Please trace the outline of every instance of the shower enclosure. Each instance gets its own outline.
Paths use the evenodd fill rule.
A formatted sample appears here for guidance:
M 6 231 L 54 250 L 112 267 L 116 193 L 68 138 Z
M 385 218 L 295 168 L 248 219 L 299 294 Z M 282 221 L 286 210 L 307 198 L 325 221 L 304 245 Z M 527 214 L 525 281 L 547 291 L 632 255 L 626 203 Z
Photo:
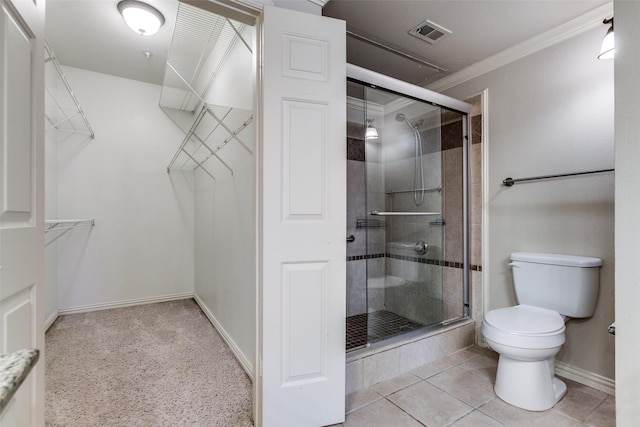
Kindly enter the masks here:
M 350 65 L 347 86 L 348 101 L 347 152 L 348 163 L 347 274 L 347 351 L 363 348 L 371 343 L 423 328 L 448 324 L 468 317 L 468 265 L 467 162 L 469 105 L 465 103 Z

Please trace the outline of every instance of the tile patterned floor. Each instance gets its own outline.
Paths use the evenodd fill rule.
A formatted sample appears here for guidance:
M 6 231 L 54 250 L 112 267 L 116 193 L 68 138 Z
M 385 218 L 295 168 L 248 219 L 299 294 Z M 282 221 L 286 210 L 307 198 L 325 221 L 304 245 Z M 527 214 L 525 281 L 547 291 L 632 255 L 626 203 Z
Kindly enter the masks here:
M 411 320 L 389 311 L 383 310 L 375 312 L 362 314 L 347 317 L 346 324 L 346 350 L 349 351 L 361 348 L 369 342 L 375 342 L 389 336 L 411 331 L 424 326 L 423 324 L 415 322 Z
M 523 427 L 527 426 L 580 427 L 615 427 L 615 398 L 603 392 L 569 380 L 564 380 L 568 386 L 568 394 L 550 410 L 543 412 L 532 412 L 513 407 L 505 403 L 494 394 L 493 385 L 497 363 L 497 355 L 492 352 L 473 348 L 454 353 L 441 360 L 421 367 L 409 373 L 378 384 L 347 396 L 347 414 L 345 423 L 335 426 L 354 427 L 389 427 L 418 427 L 422 426 L 435 427 L 445 426 L 458 427 L 504 426 Z

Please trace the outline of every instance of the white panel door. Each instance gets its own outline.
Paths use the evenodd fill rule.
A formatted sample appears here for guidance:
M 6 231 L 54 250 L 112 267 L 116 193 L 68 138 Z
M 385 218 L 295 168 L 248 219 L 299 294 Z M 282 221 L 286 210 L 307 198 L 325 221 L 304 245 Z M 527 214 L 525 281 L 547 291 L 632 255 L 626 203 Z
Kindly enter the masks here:
M 262 141 L 259 165 L 259 230 L 258 375 L 256 379 L 256 426 L 322 426 L 344 421 L 345 375 L 346 149 L 346 72 L 345 23 L 341 21 L 265 5 L 262 26 L 262 64 L 259 85 Z
M 43 226 L 44 118 L 43 114 L 44 74 L 43 32 L 44 28 L 44 0 L 0 0 L 0 353 L 10 352 L 25 348 L 36 348 L 44 352 L 44 311 L 43 304 L 44 232 Z M 40 360 L 0 416 L 0 427 L 44 426 L 44 361 Z

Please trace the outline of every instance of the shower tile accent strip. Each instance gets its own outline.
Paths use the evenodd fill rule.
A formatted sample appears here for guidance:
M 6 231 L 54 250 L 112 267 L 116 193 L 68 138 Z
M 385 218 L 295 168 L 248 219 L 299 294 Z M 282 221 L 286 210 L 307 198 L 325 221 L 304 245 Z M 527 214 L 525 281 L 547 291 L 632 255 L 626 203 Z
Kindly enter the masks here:
M 379 253 L 380 254 L 355 255 L 357 256 L 347 256 L 347 261 L 352 261 L 363 260 L 372 259 L 383 258 L 387 255 L 383 253 Z
M 462 269 L 464 264 L 461 262 L 450 261 L 424 258 L 384 253 L 378 253 L 380 254 L 359 255 L 346 257 L 346 261 L 352 261 L 373 259 L 389 257 L 390 258 L 419 263 Z M 471 265 L 471 271 L 482 271 L 482 265 Z

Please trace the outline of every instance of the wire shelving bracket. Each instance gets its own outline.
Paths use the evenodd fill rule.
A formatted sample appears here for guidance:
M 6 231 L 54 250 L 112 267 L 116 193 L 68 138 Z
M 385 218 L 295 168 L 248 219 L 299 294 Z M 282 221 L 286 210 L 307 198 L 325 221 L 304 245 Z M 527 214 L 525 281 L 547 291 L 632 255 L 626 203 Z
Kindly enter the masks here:
M 46 79 L 45 117 L 50 126 L 50 129 L 54 128 L 60 131 L 88 134 L 89 139 L 95 139 L 95 134 L 79 102 L 76 97 L 56 56 L 49 43 L 45 40 L 45 63 L 47 67 L 46 74 Z M 65 90 L 63 91 L 58 90 L 58 86 L 61 83 Z
M 45 234 L 52 232 L 57 232 L 54 237 L 49 240 L 45 243 L 45 247 L 49 245 L 73 229 L 77 227 L 92 227 L 96 224 L 94 219 L 77 219 L 65 220 L 57 219 L 55 220 L 45 220 Z

